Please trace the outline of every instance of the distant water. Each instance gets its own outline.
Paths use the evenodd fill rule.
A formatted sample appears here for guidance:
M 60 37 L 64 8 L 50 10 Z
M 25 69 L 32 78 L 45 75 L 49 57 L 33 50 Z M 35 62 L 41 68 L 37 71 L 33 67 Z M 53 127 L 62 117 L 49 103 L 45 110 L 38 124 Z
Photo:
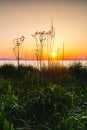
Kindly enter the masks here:
M 82 65 L 87 66 L 87 60 L 63 60 L 65 61 L 60 60 L 56 61 L 57 60 L 54 60 L 50 62 L 55 65 L 56 64 L 62 65 L 65 66 L 69 66 L 73 64 L 74 63 L 79 63 L 79 61 Z M 27 66 L 30 65 L 36 67 L 37 67 L 37 60 L 20 60 L 20 64 L 23 65 Z M 7 59 L 3 60 L 1 58 L 0 62 L 0 66 L 6 64 L 11 64 L 17 66 L 17 60 L 5 60 Z M 47 66 L 48 65 L 48 61 L 46 60 L 43 61 L 44 66 Z

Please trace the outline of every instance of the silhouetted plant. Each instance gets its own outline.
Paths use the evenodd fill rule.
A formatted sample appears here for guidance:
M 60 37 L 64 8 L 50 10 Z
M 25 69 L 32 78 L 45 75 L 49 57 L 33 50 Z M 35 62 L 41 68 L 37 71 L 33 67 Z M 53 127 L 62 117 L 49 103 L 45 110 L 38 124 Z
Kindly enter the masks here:
M 18 68 L 19 66 L 20 54 L 20 52 L 21 46 L 25 38 L 23 35 L 22 37 L 14 39 L 13 41 L 14 45 L 13 50 L 17 59 L 18 64 Z

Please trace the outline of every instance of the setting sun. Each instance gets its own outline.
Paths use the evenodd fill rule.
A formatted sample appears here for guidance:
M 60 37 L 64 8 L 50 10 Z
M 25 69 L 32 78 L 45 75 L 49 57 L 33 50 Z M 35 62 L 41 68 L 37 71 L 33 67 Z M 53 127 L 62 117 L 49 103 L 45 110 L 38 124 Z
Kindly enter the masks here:
M 56 52 L 52 52 L 51 56 L 54 58 L 56 58 L 57 55 Z

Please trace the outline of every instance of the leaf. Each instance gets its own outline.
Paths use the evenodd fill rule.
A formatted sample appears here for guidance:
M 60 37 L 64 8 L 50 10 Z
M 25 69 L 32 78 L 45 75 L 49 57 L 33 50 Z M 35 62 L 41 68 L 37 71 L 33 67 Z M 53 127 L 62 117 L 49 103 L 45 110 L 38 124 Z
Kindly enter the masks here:
M 10 125 L 9 121 L 6 120 L 8 119 L 4 119 L 3 130 L 10 130 Z

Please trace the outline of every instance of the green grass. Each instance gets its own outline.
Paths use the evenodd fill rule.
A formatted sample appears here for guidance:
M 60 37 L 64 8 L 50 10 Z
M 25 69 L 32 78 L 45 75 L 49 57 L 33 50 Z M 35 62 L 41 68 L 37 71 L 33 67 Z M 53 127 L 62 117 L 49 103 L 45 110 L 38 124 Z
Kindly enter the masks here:
M 34 130 L 86 130 L 87 128 L 87 81 L 86 77 L 87 73 L 87 67 L 83 66 L 79 63 L 75 63 L 68 67 L 55 66 L 47 68 L 43 68 L 39 70 L 31 66 L 19 66 L 19 68 L 16 67 L 12 65 L 6 65 L 0 66 L 0 130 L 17 130 L 17 128 L 30 128 Z

